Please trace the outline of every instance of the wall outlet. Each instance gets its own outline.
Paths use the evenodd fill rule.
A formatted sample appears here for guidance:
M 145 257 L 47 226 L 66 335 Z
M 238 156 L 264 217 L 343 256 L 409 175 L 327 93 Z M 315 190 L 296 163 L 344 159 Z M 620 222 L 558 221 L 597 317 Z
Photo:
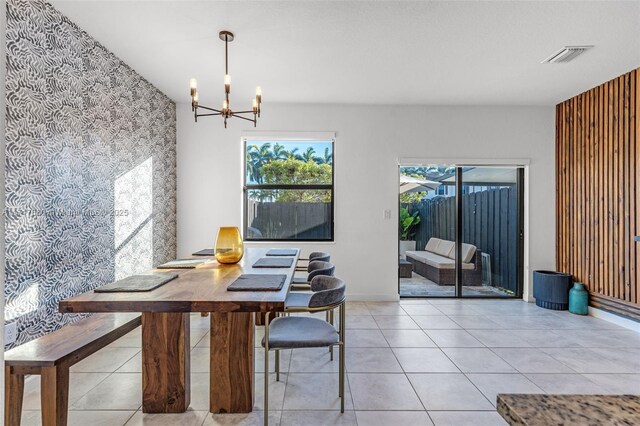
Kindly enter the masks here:
M 384 211 L 384 219 L 389 220 L 391 219 L 391 210 L 387 209 L 385 210 Z
M 11 322 L 13 323 L 9 323 L 5 324 L 5 340 L 4 342 L 5 346 L 8 345 L 12 344 L 16 341 L 17 337 L 17 323 L 15 322 Z

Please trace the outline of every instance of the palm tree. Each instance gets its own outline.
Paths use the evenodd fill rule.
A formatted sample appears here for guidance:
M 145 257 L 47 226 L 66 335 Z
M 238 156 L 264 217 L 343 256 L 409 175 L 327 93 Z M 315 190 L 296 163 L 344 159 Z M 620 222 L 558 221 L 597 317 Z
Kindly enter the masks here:
M 262 166 L 266 164 L 273 159 L 273 154 L 271 151 L 271 143 L 266 143 L 259 147 L 256 145 L 251 145 L 247 147 L 247 164 L 249 171 L 249 175 L 250 179 L 257 183 L 262 183 L 263 179 L 261 171 Z
M 298 154 L 297 153 L 299 150 L 299 148 L 294 148 L 291 150 L 286 152 L 286 158 L 290 160 L 293 159 L 300 159 Z
M 306 151 L 301 155 L 301 160 L 307 162 L 313 161 L 314 162 L 319 163 L 323 160 L 319 157 L 315 156 L 315 151 L 313 147 L 308 147 Z
M 333 156 L 333 155 L 330 151 L 329 147 L 326 147 L 324 153 L 324 158 L 323 156 L 322 161 L 324 164 L 328 164 L 330 165 L 332 164 Z
M 273 154 L 273 159 L 276 160 L 282 160 L 287 159 L 289 153 L 285 149 L 284 145 L 277 143 L 275 143 L 272 150 Z

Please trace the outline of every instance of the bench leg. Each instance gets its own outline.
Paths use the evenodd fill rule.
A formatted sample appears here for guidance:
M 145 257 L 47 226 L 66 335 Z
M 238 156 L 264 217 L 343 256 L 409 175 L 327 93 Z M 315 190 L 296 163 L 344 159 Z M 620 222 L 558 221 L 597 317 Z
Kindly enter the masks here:
M 69 380 L 69 368 L 65 364 L 52 367 L 43 367 L 41 370 L 41 391 L 42 423 L 43 426 L 67 426 L 68 406 Z
M 181 413 L 186 411 L 190 403 L 190 320 L 189 313 L 166 313 L 144 312 L 142 316 L 142 365 L 143 387 L 143 413 Z
M 21 421 L 21 417 L 24 389 L 24 375 L 20 374 L 12 374 L 11 367 L 5 367 L 5 426 L 19 426 Z

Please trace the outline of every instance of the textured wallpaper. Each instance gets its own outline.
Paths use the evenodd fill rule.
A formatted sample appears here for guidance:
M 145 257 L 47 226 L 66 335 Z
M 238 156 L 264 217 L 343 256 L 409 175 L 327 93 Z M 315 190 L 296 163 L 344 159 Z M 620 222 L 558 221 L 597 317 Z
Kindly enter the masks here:
M 57 313 L 58 300 L 86 291 L 175 258 L 176 244 L 176 104 L 46 2 L 9 0 L 7 6 L 7 63 L 6 96 L 7 105 L 6 152 L 6 299 L 5 322 L 18 322 L 18 345 L 78 318 Z

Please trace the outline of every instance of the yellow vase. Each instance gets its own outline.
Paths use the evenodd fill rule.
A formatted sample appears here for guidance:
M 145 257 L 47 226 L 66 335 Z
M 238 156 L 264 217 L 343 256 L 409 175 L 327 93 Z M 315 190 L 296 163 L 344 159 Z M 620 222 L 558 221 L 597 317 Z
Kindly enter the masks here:
M 228 264 L 233 264 L 238 262 L 242 259 L 244 252 L 243 241 L 239 229 L 236 227 L 220 227 L 216 240 L 215 247 L 215 258 L 219 263 Z

